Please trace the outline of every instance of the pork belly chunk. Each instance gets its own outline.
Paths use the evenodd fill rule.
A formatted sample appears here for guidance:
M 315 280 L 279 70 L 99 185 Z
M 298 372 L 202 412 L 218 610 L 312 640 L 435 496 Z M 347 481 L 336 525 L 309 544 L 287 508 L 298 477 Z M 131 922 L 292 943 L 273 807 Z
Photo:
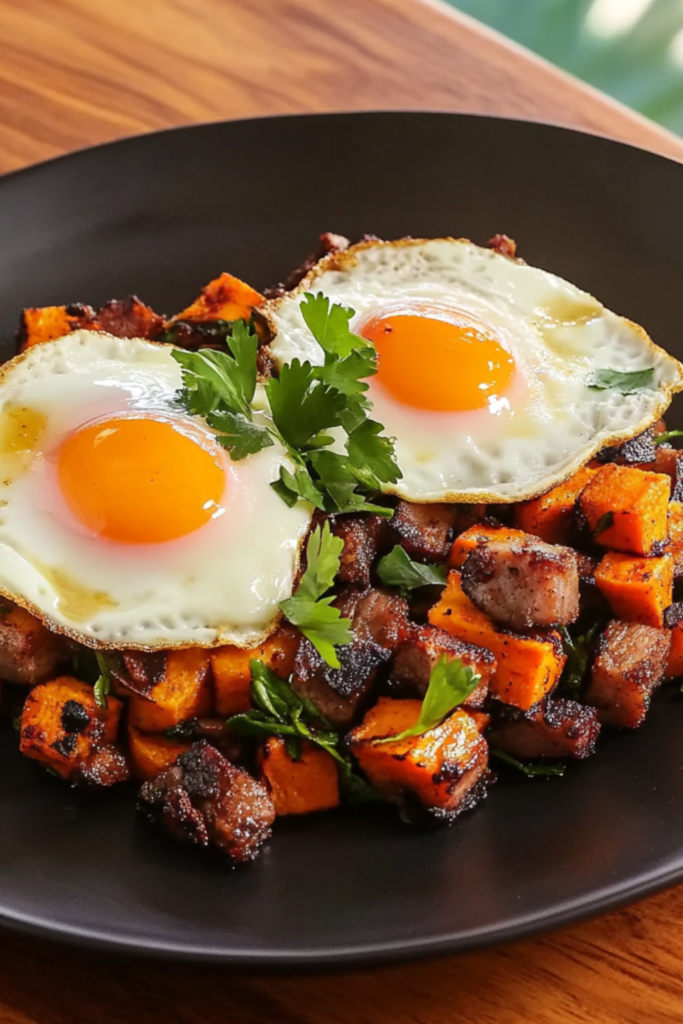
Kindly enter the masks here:
M 344 617 L 350 619 L 355 638 L 359 640 L 369 640 L 389 650 L 394 650 L 408 633 L 411 627 L 408 602 L 402 597 L 394 592 L 381 588 L 371 588 L 361 592 L 355 588 L 347 588 L 339 597 L 335 603 Z
M 462 588 L 475 605 L 500 625 L 513 629 L 526 629 L 572 623 L 579 615 L 579 575 L 575 551 L 568 548 L 548 544 L 528 534 L 524 539 L 497 539 L 494 535 L 480 543 L 468 556 L 462 570 Z
M 519 758 L 586 758 L 592 754 L 601 728 L 596 709 L 568 699 L 546 699 L 525 712 L 510 706 L 499 706 L 496 710 L 496 721 L 489 731 L 488 738 L 492 747 L 497 748 Z
M 309 640 L 303 639 L 297 652 L 292 679 L 292 687 L 295 692 L 311 701 L 331 724 L 338 728 L 346 728 L 351 725 L 358 712 L 368 704 L 380 665 L 390 660 L 391 652 L 369 639 L 357 639 L 338 649 L 340 668 L 334 669 L 327 665 Z
M 270 837 L 275 811 L 266 787 L 242 769 L 235 766 L 207 741 L 203 740 L 196 743 L 171 766 L 153 780 L 145 783 L 140 790 L 138 808 L 150 821 L 163 827 L 176 837 L 204 847 L 216 846 L 237 862 L 253 861 L 262 844 Z
M 441 562 L 447 558 L 449 552 L 458 515 L 457 506 L 450 504 L 414 504 L 400 499 L 389 525 L 396 534 L 400 544 L 412 558 Z
M 489 681 L 497 662 L 490 651 L 459 640 L 445 630 L 433 626 L 415 627 L 396 649 L 390 680 L 403 694 L 423 698 L 427 690 L 431 672 L 441 657 L 446 656 L 449 660 L 458 659 L 471 668 L 482 677 L 462 707 L 481 707 L 487 695 Z
M 332 534 L 343 539 L 344 545 L 340 559 L 340 565 L 337 577 L 341 583 L 357 585 L 366 588 L 370 586 L 372 567 L 378 552 L 379 541 L 384 524 L 380 516 L 370 514 L 333 517 L 331 526 Z
M 671 634 L 668 630 L 655 628 L 637 623 L 612 620 L 602 635 L 592 669 L 586 700 L 597 709 L 599 721 L 604 725 L 614 728 L 637 728 L 645 718 L 653 692 L 664 678 L 671 642 Z
M 0 678 L 9 682 L 23 684 L 31 686 L 45 681 L 55 676 L 57 667 L 68 657 L 68 651 L 64 638 L 50 632 L 38 619 L 22 608 L 12 606 L 9 612 L 0 617 Z

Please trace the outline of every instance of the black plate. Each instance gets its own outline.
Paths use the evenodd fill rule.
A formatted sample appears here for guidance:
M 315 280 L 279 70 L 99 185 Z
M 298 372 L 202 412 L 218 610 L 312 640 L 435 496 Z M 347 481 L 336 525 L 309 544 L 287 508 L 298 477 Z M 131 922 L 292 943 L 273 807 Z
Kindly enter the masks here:
M 19 307 L 71 301 L 98 302 L 134 291 L 162 312 L 178 310 L 217 272 L 226 268 L 259 287 L 278 280 L 307 253 L 319 232 L 330 229 L 355 237 L 369 231 L 383 237 L 465 235 L 482 242 L 499 230 L 516 237 L 526 260 L 561 274 L 648 328 L 655 340 L 682 358 L 683 166 L 633 148 L 558 128 L 466 116 L 382 113 L 288 118 L 204 126 L 146 136 L 90 150 L 8 176 L 0 181 L 0 336 L 9 355 Z M 167 841 L 135 819 L 128 789 L 99 796 L 69 790 L 17 755 L 15 734 L 0 737 L 0 921 L 22 928 L 104 946 L 263 966 L 366 963 L 389 958 L 442 953 L 510 939 L 592 914 L 683 879 L 683 707 L 674 687 L 659 696 L 644 728 L 634 735 L 607 737 L 592 760 L 572 768 L 565 780 L 507 780 L 495 786 L 486 804 L 445 831 L 424 834 L 401 826 L 390 811 L 330 815 L 281 825 L 257 865 L 231 872 L 218 860 Z

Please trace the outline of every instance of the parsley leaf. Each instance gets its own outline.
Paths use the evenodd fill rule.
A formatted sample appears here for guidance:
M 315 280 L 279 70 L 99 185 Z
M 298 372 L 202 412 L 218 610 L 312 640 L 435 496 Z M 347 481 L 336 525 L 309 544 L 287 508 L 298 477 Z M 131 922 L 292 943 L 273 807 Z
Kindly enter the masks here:
M 594 537 L 598 536 L 613 526 L 614 520 L 614 511 L 607 511 L 599 520 L 594 531 Z
M 340 611 L 332 606 L 333 596 L 323 596 L 332 586 L 339 567 L 343 541 L 331 534 L 329 522 L 325 521 L 322 527 L 318 527 L 311 533 L 307 545 L 307 567 L 293 596 L 281 602 L 280 607 L 287 619 L 307 637 L 327 664 L 334 668 L 341 667 L 334 647 L 349 644 L 352 639 L 349 620 L 342 617 Z
M 629 394 L 652 387 L 654 379 L 654 367 L 633 371 L 620 371 L 608 368 L 597 369 L 587 382 L 587 387 L 595 389 L 614 389 L 623 394 Z
M 351 332 L 349 328 L 349 323 L 355 311 L 339 304 L 330 305 L 329 299 L 321 293 L 314 295 L 306 293 L 300 306 L 303 318 L 316 340 L 326 353 L 343 359 L 360 349 L 366 348 L 371 350 L 375 347 L 364 338 Z
M 111 673 L 104 654 L 97 650 L 96 658 L 100 673 L 93 687 L 95 703 L 101 708 L 108 708 L 108 696 L 111 686 Z
M 290 363 L 282 366 L 279 378 L 270 378 L 266 385 L 267 393 L 273 420 L 284 441 L 293 449 L 305 449 L 322 431 L 340 425 L 340 414 L 346 404 L 346 398 L 341 392 L 327 386 L 317 378 L 317 369 L 309 363 L 295 359 Z
M 380 435 L 383 427 L 374 420 L 366 419 L 349 434 L 346 445 L 350 461 L 360 482 L 365 484 L 369 489 L 379 490 L 383 482 L 397 482 L 402 475 L 394 460 L 393 440 Z
M 599 618 L 584 632 L 574 638 L 566 627 L 561 627 L 560 631 L 562 636 L 564 652 L 567 656 L 560 683 L 560 688 L 563 694 L 572 698 L 576 698 L 580 695 L 584 679 L 586 675 L 595 637 L 601 630 L 604 624 L 604 618 Z
M 460 659 L 450 659 L 444 654 L 437 662 L 432 670 L 427 691 L 423 700 L 419 718 L 415 725 L 397 735 L 386 737 L 375 742 L 382 743 L 393 742 L 422 734 L 437 726 L 458 706 L 463 702 L 476 687 L 481 677 L 469 666 L 464 666 Z
M 665 443 L 668 443 L 671 439 L 683 436 L 683 430 L 673 430 L 669 431 L 663 432 L 654 438 L 654 442 L 655 446 Z
M 530 763 L 520 761 L 504 751 L 494 748 L 490 748 L 490 754 L 492 758 L 509 766 L 520 772 L 529 778 L 535 777 L 552 776 L 563 776 L 567 767 L 561 763 Z
M 382 558 L 378 564 L 377 571 L 381 580 L 385 585 L 410 590 L 427 585 L 445 585 L 447 574 L 446 565 L 427 565 L 412 561 L 409 556 L 400 545 L 396 545 L 391 552 Z
M 217 410 L 206 417 L 208 424 L 219 432 L 216 436 L 216 440 L 228 451 L 234 461 L 238 461 L 267 447 L 272 446 L 274 442 L 267 428 L 258 425 L 250 421 L 243 416 L 226 410 Z

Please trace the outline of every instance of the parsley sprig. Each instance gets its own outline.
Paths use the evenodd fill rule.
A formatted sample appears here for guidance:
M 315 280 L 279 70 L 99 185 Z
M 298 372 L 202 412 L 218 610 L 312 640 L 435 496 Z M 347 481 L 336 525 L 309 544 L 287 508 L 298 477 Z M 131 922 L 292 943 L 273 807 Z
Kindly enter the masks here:
M 654 445 L 657 446 L 666 443 L 675 438 L 683 436 L 683 430 L 672 430 L 670 431 L 666 431 L 658 435 L 654 439 Z
M 375 742 L 382 743 L 394 742 L 422 734 L 439 725 L 473 692 L 482 677 L 469 666 L 464 666 L 461 660 L 443 655 L 436 663 L 431 672 L 428 687 L 421 708 L 419 717 L 415 725 L 396 735 L 386 737 Z
M 445 565 L 424 564 L 413 561 L 400 544 L 396 546 L 378 562 L 377 571 L 382 582 L 387 586 L 397 587 L 407 591 L 428 585 L 444 585 L 447 577 L 447 569 Z
M 340 565 L 340 558 L 343 547 L 343 540 L 331 534 L 328 521 L 315 528 L 309 537 L 306 550 L 307 566 L 294 595 L 280 603 L 280 607 L 287 619 L 307 637 L 329 666 L 339 668 L 340 664 L 335 648 L 339 645 L 345 645 L 351 642 L 352 636 L 349 620 L 342 617 L 340 611 L 331 605 L 335 595 L 325 596 L 332 587 Z
M 621 371 L 610 368 L 601 368 L 595 371 L 587 381 L 587 386 L 592 389 L 613 389 L 625 395 L 653 387 L 655 368 L 652 367 L 634 371 Z
M 111 671 L 104 654 L 99 651 L 95 654 L 99 671 L 99 675 L 93 686 L 93 693 L 95 701 L 98 707 L 105 709 L 108 707 L 108 695 L 110 691 L 112 678 Z

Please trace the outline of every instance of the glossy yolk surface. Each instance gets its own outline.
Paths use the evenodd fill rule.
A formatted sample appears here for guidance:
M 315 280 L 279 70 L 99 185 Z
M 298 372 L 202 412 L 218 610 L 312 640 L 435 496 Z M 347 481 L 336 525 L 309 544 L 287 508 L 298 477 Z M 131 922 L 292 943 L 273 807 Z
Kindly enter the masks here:
M 378 373 L 375 378 L 392 396 L 405 405 L 432 411 L 464 411 L 486 407 L 493 396 L 500 396 L 509 387 L 515 372 L 515 360 L 497 338 L 493 329 L 468 313 L 416 304 L 410 307 L 378 314 L 359 328 L 359 333 L 375 344 L 378 354 Z
M 61 490 L 74 516 L 96 535 L 116 541 L 134 544 L 157 543 L 172 540 L 193 532 L 212 518 L 224 493 L 225 475 L 217 450 L 211 450 L 211 440 L 190 425 L 161 419 L 131 417 L 100 421 L 77 430 L 64 440 L 58 453 L 58 477 Z

